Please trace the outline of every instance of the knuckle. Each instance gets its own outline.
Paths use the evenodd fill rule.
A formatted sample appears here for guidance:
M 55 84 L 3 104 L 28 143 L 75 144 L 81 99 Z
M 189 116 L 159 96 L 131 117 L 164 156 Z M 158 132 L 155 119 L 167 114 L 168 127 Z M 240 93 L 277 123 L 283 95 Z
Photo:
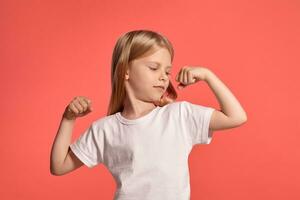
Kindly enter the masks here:
M 81 101 L 82 108 L 85 109 L 86 109 L 87 105 L 88 104 L 84 101 Z
M 73 103 L 70 103 L 69 106 L 68 106 L 70 111 L 73 110 L 73 105 L 74 107 Z
M 87 105 L 85 102 L 81 102 L 81 107 L 84 109 Z
M 75 112 L 76 109 L 75 109 L 73 105 L 69 110 L 71 112 Z
M 78 101 L 80 101 L 81 97 L 79 96 L 77 96 L 76 99 Z
M 72 105 L 70 109 L 70 111 L 74 113 L 76 110 L 73 105 Z

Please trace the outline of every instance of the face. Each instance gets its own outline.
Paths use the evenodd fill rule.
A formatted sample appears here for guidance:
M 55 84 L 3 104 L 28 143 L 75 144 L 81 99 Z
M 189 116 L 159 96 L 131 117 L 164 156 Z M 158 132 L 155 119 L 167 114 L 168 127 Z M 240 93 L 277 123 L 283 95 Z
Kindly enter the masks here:
M 170 81 L 171 65 L 172 65 L 171 60 L 171 56 L 166 48 L 158 48 L 155 52 L 145 56 L 138 59 L 133 60 L 130 64 L 129 68 L 125 76 L 125 85 L 127 92 L 131 96 L 143 101 L 151 102 L 158 101 L 165 92 L 168 86 Z M 160 85 L 162 87 L 156 87 Z

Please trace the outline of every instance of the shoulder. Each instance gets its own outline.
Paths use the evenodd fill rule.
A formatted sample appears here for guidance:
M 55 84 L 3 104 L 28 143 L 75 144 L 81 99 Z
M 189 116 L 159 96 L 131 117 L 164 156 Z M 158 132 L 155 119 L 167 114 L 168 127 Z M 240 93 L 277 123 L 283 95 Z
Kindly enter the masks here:
M 172 106 L 170 107 L 175 106 L 176 107 L 177 106 L 181 106 L 182 104 L 191 103 L 185 100 L 180 100 L 182 101 L 177 101 L 170 103 L 164 106 Z
M 187 107 L 187 103 L 188 104 L 190 103 L 186 101 L 176 101 L 171 103 L 170 103 L 162 107 L 161 108 L 162 111 L 170 113 L 179 114 L 183 107 Z
M 170 112 L 175 112 L 180 115 L 189 115 L 194 113 L 207 114 L 205 113 L 215 110 L 212 107 L 199 104 L 194 103 L 184 100 L 182 101 L 180 101 L 174 102 L 168 105 L 166 105 Z
M 180 104 L 184 101 L 174 101 L 176 102 L 172 102 L 161 107 L 162 109 L 169 110 L 173 110 L 177 108 L 179 108 Z
M 193 105 L 191 102 L 184 100 L 180 101 L 178 101 L 170 103 L 162 107 L 165 107 L 167 109 L 179 109 L 183 107 L 187 107 Z
M 99 118 L 95 119 L 92 123 L 91 125 L 94 129 L 99 130 L 103 130 L 108 128 L 115 124 L 115 120 L 114 115 L 108 115 L 110 116 L 106 116 Z

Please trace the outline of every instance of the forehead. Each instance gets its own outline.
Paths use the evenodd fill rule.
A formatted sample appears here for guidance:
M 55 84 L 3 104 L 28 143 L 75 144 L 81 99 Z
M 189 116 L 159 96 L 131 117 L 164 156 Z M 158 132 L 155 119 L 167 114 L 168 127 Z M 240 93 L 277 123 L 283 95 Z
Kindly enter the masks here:
M 150 64 L 160 66 L 164 65 L 158 61 L 154 61 L 150 60 L 148 61 L 143 61 L 147 64 Z M 167 68 L 172 68 L 172 65 L 166 65 L 168 66 L 164 66 Z
M 141 62 L 150 64 L 155 65 L 161 66 L 172 67 L 171 58 L 170 52 L 165 48 L 158 48 L 156 49 L 151 51 L 147 53 L 142 57 L 139 59 Z
M 164 67 L 167 69 L 170 68 L 172 68 L 172 61 L 170 52 L 166 48 L 162 47 L 158 47 L 160 48 L 153 48 L 138 58 L 134 59 L 129 62 L 129 66 L 149 65 L 153 66 Z

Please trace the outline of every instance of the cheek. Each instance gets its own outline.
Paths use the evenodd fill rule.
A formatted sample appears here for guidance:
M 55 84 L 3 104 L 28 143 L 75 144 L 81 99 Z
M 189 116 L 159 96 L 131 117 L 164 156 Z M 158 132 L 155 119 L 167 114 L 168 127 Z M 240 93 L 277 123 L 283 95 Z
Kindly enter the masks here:
M 136 79 L 141 85 L 141 87 L 143 83 L 145 87 L 146 86 L 153 85 L 154 79 L 153 75 L 152 75 L 148 73 L 143 73 L 139 74 L 136 78 Z
M 131 83 L 134 88 L 138 91 L 152 90 L 151 89 L 151 87 L 155 85 L 152 84 L 154 84 L 152 79 L 153 79 L 152 77 L 145 73 L 140 73 L 142 74 L 135 74 L 134 78 L 133 76 L 132 79 L 132 83 Z

